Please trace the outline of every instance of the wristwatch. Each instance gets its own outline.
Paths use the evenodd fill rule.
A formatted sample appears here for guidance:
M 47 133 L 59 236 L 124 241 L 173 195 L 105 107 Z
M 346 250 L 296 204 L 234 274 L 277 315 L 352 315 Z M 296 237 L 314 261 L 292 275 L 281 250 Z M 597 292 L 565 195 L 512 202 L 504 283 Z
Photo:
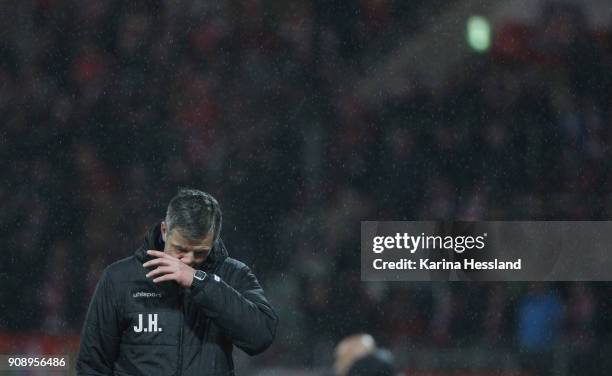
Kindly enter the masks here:
M 192 288 L 193 287 L 195 287 L 197 285 L 202 284 L 207 277 L 207 273 L 201 270 L 196 270 L 193 276 Z

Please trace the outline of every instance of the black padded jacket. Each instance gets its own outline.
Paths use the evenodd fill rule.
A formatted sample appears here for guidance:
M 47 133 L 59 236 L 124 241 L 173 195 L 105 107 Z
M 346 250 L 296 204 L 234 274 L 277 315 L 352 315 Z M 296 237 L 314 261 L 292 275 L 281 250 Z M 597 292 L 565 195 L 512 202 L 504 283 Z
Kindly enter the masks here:
M 132 256 L 116 262 L 106 268 L 99 281 L 88 309 L 82 333 L 78 358 L 76 364 L 77 375 L 124 375 L 143 376 L 160 375 L 209 376 L 234 375 L 232 352 L 234 345 L 251 355 L 257 354 L 269 347 L 275 336 L 278 319 L 255 276 L 245 264 L 229 257 L 222 241 L 217 242 L 201 268 L 209 274 L 203 282 L 194 279 L 194 284 L 188 289 L 181 288 L 173 281 L 156 284 L 144 276 L 149 271 L 141 265 L 151 257 L 146 254 L 147 249 L 164 250 L 159 224 L 146 235 L 144 244 Z

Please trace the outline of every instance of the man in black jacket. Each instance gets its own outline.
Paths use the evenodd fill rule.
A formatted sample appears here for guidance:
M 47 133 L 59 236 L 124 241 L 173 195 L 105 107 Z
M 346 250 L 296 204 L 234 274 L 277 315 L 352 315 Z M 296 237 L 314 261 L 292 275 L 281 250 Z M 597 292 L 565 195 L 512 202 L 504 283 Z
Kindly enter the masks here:
M 251 355 L 258 354 L 268 348 L 274 339 L 278 319 L 255 276 L 245 264 L 229 257 L 220 237 L 222 219 L 219 204 L 211 195 L 197 190 L 183 189 L 169 203 L 165 220 L 156 226 L 146 235 L 144 244 L 132 256 L 114 263 L 104 270 L 89 307 L 83 329 L 76 367 L 77 375 L 216 375 L 234 375 L 232 350 L 234 345 Z

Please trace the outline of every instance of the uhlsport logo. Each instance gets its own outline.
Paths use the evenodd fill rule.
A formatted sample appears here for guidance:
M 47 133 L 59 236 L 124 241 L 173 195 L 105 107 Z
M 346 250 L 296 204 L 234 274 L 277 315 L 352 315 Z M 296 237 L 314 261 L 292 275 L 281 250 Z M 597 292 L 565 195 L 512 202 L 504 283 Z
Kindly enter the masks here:
M 134 332 L 138 333 L 145 332 L 162 332 L 162 328 L 158 326 L 158 314 L 147 314 L 148 323 L 149 324 L 145 326 L 143 318 L 144 314 L 138 314 L 138 325 L 133 327 Z
M 137 291 L 139 292 L 135 292 L 132 294 L 133 298 L 162 298 L 162 293 L 158 292 L 153 292 L 141 291 Z

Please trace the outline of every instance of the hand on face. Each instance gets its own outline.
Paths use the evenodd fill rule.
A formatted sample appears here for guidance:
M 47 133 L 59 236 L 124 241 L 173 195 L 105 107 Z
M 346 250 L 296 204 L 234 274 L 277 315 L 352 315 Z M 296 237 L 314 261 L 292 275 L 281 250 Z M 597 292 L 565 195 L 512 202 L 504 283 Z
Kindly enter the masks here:
M 204 262 L 210 253 L 213 247 L 214 237 L 214 232 L 210 230 L 209 234 L 204 237 L 197 239 L 193 239 L 183 236 L 181 228 L 169 231 L 164 221 L 161 225 L 161 230 L 164 243 L 164 252 L 173 257 L 194 268 L 196 268 Z
M 188 288 L 192 285 L 195 269 L 184 263 L 180 260 L 164 252 L 153 250 L 148 250 L 147 254 L 156 258 L 148 261 L 143 264 L 144 268 L 156 267 L 145 276 L 148 278 L 153 278 L 153 282 L 157 283 L 165 281 L 174 281 L 184 288 Z

